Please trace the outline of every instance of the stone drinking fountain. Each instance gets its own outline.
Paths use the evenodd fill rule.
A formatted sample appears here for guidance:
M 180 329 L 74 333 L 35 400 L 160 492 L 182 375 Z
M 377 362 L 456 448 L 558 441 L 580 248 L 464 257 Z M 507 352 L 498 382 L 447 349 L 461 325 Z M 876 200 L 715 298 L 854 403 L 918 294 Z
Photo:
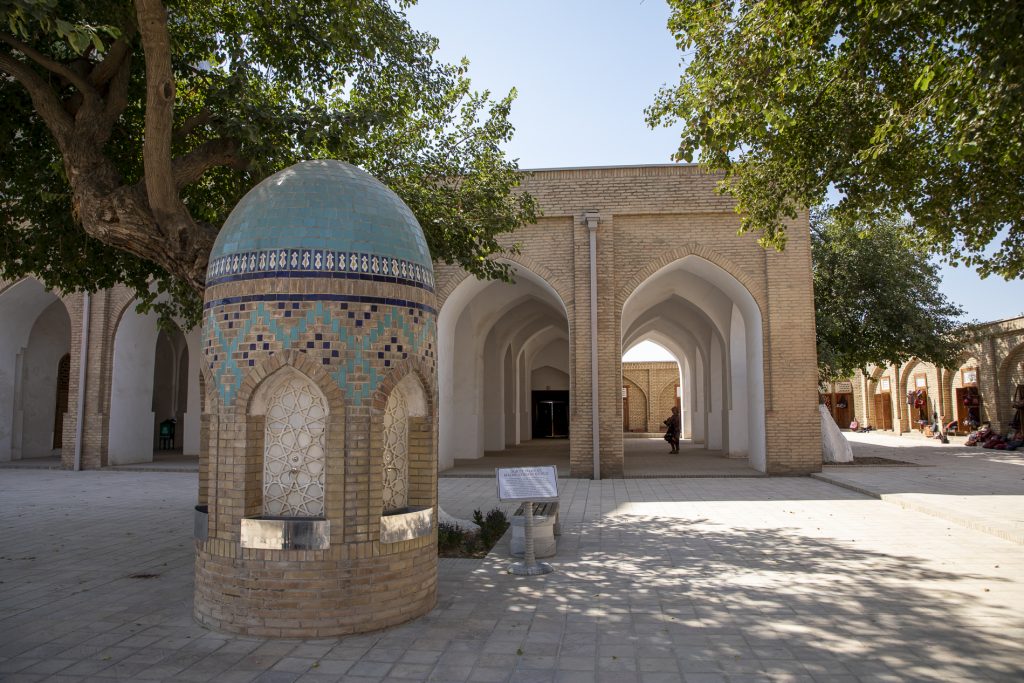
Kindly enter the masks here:
M 418 617 L 435 606 L 437 585 L 436 316 L 432 264 L 423 233 L 408 207 L 389 189 L 361 169 L 339 161 L 307 161 L 281 171 L 255 186 L 232 211 L 217 239 L 210 258 L 203 314 L 203 336 L 205 400 L 200 510 L 197 514 L 195 618 L 214 629 L 255 636 L 330 637 L 379 629 Z

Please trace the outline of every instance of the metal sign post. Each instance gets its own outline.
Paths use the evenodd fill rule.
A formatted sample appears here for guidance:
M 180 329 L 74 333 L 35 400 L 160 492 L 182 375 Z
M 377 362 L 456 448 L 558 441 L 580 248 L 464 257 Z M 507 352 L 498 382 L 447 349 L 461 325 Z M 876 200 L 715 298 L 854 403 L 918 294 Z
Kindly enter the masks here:
M 509 573 L 521 576 L 533 576 L 546 574 L 553 571 L 553 567 L 546 563 L 537 561 L 535 556 L 533 506 L 535 500 L 552 501 L 557 499 L 557 468 L 553 466 L 537 467 L 497 468 L 498 500 L 503 501 L 522 501 L 524 505 L 524 557 L 522 562 L 516 562 L 509 566 Z
M 552 565 L 542 562 L 537 562 L 535 556 L 533 532 L 533 505 L 532 501 L 525 501 L 524 521 L 524 558 L 522 562 L 513 563 L 509 568 L 510 573 L 521 576 L 543 575 L 553 571 Z

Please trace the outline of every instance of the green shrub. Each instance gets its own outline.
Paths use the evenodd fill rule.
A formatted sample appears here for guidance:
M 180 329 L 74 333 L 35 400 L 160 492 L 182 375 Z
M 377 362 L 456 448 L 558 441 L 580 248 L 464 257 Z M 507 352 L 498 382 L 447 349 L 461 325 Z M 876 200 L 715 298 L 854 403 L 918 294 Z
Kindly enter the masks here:
M 504 512 L 497 508 L 493 508 L 487 515 L 480 524 L 481 528 L 480 536 L 482 544 L 489 549 L 500 539 L 509 527 L 509 523 Z
M 444 554 L 451 553 L 462 546 L 464 533 L 458 526 L 442 522 L 438 524 L 438 547 L 439 553 Z
M 509 525 L 506 515 L 499 509 L 494 508 L 485 517 L 480 510 L 475 510 L 473 514 L 473 520 L 480 528 L 480 533 L 469 533 L 452 524 L 438 523 L 438 550 L 440 555 L 446 557 L 484 557 L 504 534 Z

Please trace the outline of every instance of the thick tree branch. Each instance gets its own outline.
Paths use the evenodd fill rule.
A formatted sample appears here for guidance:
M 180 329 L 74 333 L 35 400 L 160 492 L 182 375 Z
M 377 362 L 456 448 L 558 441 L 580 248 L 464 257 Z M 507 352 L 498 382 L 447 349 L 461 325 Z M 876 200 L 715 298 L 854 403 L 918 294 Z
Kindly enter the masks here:
M 174 141 L 179 142 L 183 142 L 192 131 L 199 127 L 208 123 L 212 120 L 212 113 L 208 108 L 204 107 L 195 115 L 186 119 L 173 134 Z
M 108 140 L 114 125 L 129 103 L 129 89 L 131 70 L 132 55 L 129 51 L 119 62 L 117 70 L 109 82 L 109 86 L 107 90 L 105 106 L 101 115 L 102 121 L 102 131 L 98 136 L 98 144 L 103 145 Z
M 147 94 L 145 116 L 145 138 L 143 152 L 145 182 L 149 203 L 159 224 L 176 221 L 184 210 L 172 176 L 171 151 L 175 86 L 171 61 L 171 49 L 165 8 L 160 0 L 136 0 L 137 19 L 146 63 Z
M 97 93 L 88 80 L 65 65 L 45 55 L 14 37 L 4 33 L 0 33 L 0 41 L 6 43 L 46 70 L 64 79 L 75 86 L 84 97 L 97 97 Z
M 131 42 L 135 34 L 135 27 L 133 26 L 123 31 L 120 37 L 112 44 L 103 60 L 96 65 L 89 78 L 92 84 L 98 88 L 110 81 L 121 71 L 123 63 L 129 59 L 133 50 Z
M 242 170 L 248 166 L 248 161 L 240 155 L 240 145 L 237 140 L 229 138 L 219 138 L 207 142 L 201 145 L 194 150 L 176 159 L 172 163 L 174 182 L 178 190 L 198 180 L 204 173 L 213 168 L 226 166 Z
M 28 91 L 36 111 L 42 119 L 62 150 L 67 148 L 73 128 L 73 119 L 64 109 L 57 95 L 49 84 L 44 80 L 27 64 L 7 54 L 0 54 L 0 69 L 16 79 Z

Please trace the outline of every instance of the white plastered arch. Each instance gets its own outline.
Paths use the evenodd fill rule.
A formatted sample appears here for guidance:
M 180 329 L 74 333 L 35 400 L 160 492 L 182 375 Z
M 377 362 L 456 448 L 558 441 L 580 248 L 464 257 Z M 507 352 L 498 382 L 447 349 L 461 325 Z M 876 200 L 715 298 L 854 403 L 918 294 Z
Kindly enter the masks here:
M 48 290 L 36 278 L 25 278 L 5 289 L 0 296 L 0 371 L 0 461 L 48 456 L 52 453 L 57 384 L 57 367 L 61 357 L 70 352 L 70 319 L 66 308 L 60 298 Z
M 447 469 L 456 459 L 481 457 L 486 448 L 501 448 L 523 440 L 529 400 L 527 355 L 522 352 L 531 336 L 551 326 L 560 327 L 567 344 L 568 326 L 565 305 L 553 287 L 541 277 L 520 265 L 512 264 L 515 283 L 484 282 L 472 277 L 464 279 L 447 297 L 438 317 L 439 469 Z
M 714 449 L 716 441 L 733 456 L 745 456 L 754 469 L 766 471 L 763 349 L 763 328 L 761 312 L 754 298 L 742 283 L 724 269 L 701 257 L 690 254 L 661 268 L 633 290 L 625 300 L 622 315 L 623 346 L 627 347 L 643 338 L 653 338 L 656 328 L 662 331 L 662 345 L 671 351 L 670 340 L 677 336 L 682 328 L 688 328 L 697 341 L 695 353 L 682 356 L 688 360 L 699 358 L 702 362 L 694 363 L 694 374 L 708 378 L 709 397 L 704 402 L 713 409 L 720 403 L 715 394 L 721 397 L 722 425 L 717 436 L 719 420 L 710 420 L 708 424 L 708 446 Z M 685 391 L 691 391 L 695 382 L 684 383 Z M 680 305 L 676 299 L 687 301 L 688 306 Z M 672 307 L 658 307 L 668 301 Z

